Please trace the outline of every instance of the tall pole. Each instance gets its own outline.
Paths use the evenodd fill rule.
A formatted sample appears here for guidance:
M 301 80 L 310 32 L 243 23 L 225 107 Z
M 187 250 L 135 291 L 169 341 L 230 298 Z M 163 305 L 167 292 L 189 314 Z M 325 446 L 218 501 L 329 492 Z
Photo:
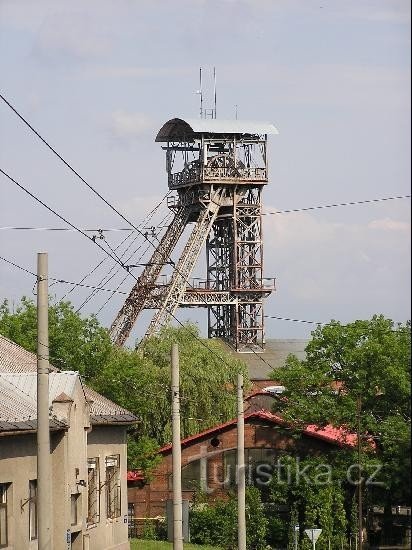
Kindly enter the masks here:
M 358 499 L 358 549 L 363 550 L 363 522 L 362 505 L 363 507 L 362 498 L 362 481 L 361 458 L 361 411 L 362 405 L 361 396 L 359 393 L 357 400 L 357 441 L 358 463 L 358 470 L 359 474 L 358 481 L 357 493 Z
M 183 533 L 181 475 L 181 448 L 180 425 L 180 392 L 179 369 L 179 358 L 178 345 L 173 343 L 171 356 L 172 370 L 172 381 L 171 385 L 172 393 L 172 453 L 173 475 L 173 550 L 183 550 Z
M 237 471 L 238 493 L 238 550 L 246 550 L 246 515 L 245 492 L 246 485 L 245 472 L 244 432 L 244 411 L 243 388 L 243 375 L 238 373 L 237 394 L 238 413 L 237 434 L 238 438 L 237 443 Z
M 48 330 L 48 258 L 47 253 L 38 253 L 37 259 L 37 380 L 37 484 L 38 498 L 37 502 L 38 514 L 38 550 L 52 550 L 52 514 L 51 491 L 51 470 L 50 447 L 49 414 L 49 353 Z
M 216 70 L 215 66 L 213 70 L 214 84 L 214 117 L 216 120 L 217 116 L 217 111 L 216 113 L 217 105 L 217 95 L 216 76 Z

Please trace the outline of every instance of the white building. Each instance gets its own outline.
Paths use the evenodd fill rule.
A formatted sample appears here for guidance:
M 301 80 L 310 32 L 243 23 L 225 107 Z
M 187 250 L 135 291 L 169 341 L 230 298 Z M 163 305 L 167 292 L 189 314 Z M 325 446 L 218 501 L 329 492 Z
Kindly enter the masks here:
M 78 373 L 68 371 L 60 372 L 53 368 L 50 374 L 49 393 L 52 476 L 53 550 L 124 550 L 129 549 L 127 521 L 127 458 L 126 429 L 137 420 L 134 415 L 84 385 Z M 0 335 L 0 548 L 11 550 L 37 549 L 37 483 L 36 432 L 37 426 L 36 403 L 36 356 Z

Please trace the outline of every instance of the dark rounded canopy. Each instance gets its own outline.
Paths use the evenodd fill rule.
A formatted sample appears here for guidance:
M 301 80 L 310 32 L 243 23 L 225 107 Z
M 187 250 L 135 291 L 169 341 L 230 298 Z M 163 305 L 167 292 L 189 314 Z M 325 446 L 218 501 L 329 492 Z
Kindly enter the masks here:
M 180 141 L 192 141 L 204 134 L 215 135 L 251 135 L 256 136 L 270 134 L 279 134 L 274 124 L 256 121 L 227 120 L 215 119 L 185 119 L 175 118 L 166 122 L 159 131 L 156 137 L 156 142 Z

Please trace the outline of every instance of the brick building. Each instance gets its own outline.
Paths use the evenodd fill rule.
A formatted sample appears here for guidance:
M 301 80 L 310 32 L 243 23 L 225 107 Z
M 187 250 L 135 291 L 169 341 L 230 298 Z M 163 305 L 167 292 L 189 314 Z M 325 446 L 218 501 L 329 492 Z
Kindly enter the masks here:
M 258 466 L 272 464 L 283 454 L 292 454 L 296 456 L 317 455 L 339 447 L 352 446 L 356 445 L 356 436 L 331 427 L 320 429 L 315 426 L 307 426 L 302 432 L 299 438 L 295 438 L 295 431 L 280 417 L 267 411 L 250 409 L 245 415 L 245 454 L 246 462 L 249 466 L 248 471 L 249 481 L 254 482 L 259 471 Z M 183 499 L 192 501 L 195 489 L 201 488 L 216 497 L 225 495 L 229 489 L 235 486 L 237 431 L 237 421 L 234 419 L 182 440 L 182 483 Z M 166 501 L 172 498 L 172 446 L 168 445 L 159 451 L 164 459 L 156 469 L 150 482 L 145 482 L 140 473 L 128 472 L 128 491 L 129 513 L 136 518 L 157 517 L 165 517 Z

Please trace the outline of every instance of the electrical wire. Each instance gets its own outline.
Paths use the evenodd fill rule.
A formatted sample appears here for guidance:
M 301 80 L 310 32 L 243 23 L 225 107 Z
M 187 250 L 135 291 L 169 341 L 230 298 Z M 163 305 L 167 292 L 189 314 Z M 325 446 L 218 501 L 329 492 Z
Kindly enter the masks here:
M 373 203 L 396 200 L 412 198 L 410 194 L 408 195 L 402 195 L 371 199 L 339 203 L 322 205 L 292 209 L 275 211 L 263 212 L 262 215 L 272 215 L 301 212 L 339 207 L 352 206 Z
M 113 264 L 113 265 L 109 271 L 100 281 L 97 285 L 104 285 L 111 281 L 120 271 L 121 267 L 117 267 L 117 270 L 111 275 L 117 264 Z M 91 293 L 82 303 L 76 311 L 78 312 L 99 292 L 97 291 Z M 123 263 L 127 265 L 130 260 L 140 249 L 143 245 L 144 240 L 126 259 Z M 123 259 L 126 254 L 131 247 L 134 243 L 139 237 L 135 236 L 131 243 L 129 243 L 127 247 L 121 254 L 120 258 Z M 148 245 L 142 255 L 138 258 L 138 262 L 144 256 L 149 249 L 151 245 Z M 127 278 L 127 273 L 126 275 L 119 285 L 118 284 L 117 289 L 120 287 Z M 156 208 L 152 210 L 152 216 L 156 210 L 157 210 L 161 203 L 159 203 Z M 168 218 L 172 213 L 168 213 L 163 219 L 162 222 Z M 145 223 L 148 216 L 147 217 L 142 223 Z M 106 302 L 110 301 L 112 295 Z M 128 265 L 128 270 L 130 267 Z
M 100 286 L 95 286 L 86 284 L 78 283 L 59 278 L 49 276 L 47 279 L 56 283 L 67 284 L 73 285 L 85 288 L 91 289 L 95 289 L 107 292 L 115 292 L 123 295 L 127 295 L 128 293 L 124 291 L 120 291 Z M 30 270 L 0 255 L 0 260 L 1 260 L 28 274 L 31 275 L 37 279 L 37 274 Z
M 87 274 L 83 276 L 79 283 L 82 283 L 101 266 L 108 258 L 106 255 L 102 260 L 100 260 L 96 266 L 90 270 Z M 71 289 L 68 290 L 60 300 L 62 301 L 66 299 L 68 295 L 72 293 L 76 288 L 77 285 L 73 285 Z M 133 233 L 129 233 L 121 242 L 119 245 L 119 247 L 128 239 L 132 236 Z
M 263 212 L 262 215 L 271 215 L 301 212 L 322 209 L 359 205 L 395 200 L 411 198 L 411 195 L 400 195 L 398 196 L 386 197 L 364 200 L 313 206 L 300 208 L 275 211 Z M 18 230 L 41 231 L 75 231 L 71 228 L 35 227 L 23 227 L 5 226 L 0 228 L 0 230 Z M 132 232 L 134 228 L 121 227 L 123 228 L 83 228 L 82 231 L 87 232 L 99 233 L 106 232 L 114 232 L 127 231 Z M 157 228 L 165 228 L 168 226 L 157 225 Z M 170 194 L 170 190 L 162 200 L 163 201 L 166 196 Z M 147 227 L 143 227 L 143 229 L 150 229 Z M 140 223 L 138 227 L 142 227 Z
M 310 324 L 323 325 L 327 324 L 328 323 L 318 321 L 308 320 L 297 319 L 284 317 L 276 316 L 264 315 L 264 318 L 274 319 L 277 320 L 293 322 Z
M 166 199 L 169 195 L 171 191 L 168 191 L 163 197 L 152 209 L 146 216 L 139 225 L 140 228 L 149 221 L 160 207 L 161 205 Z M 106 261 L 107 257 L 105 257 L 90 271 L 84 276 L 82 278 L 80 282 L 82 282 L 85 280 L 94 272 Z M 129 237 L 133 234 L 131 232 L 118 246 L 116 249 L 120 248 Z M 62 300 L 66 298 L 68 294 L 69 294 L 77 287 L 73 287 L 72 289 L 63 296 Z M 132 242 L 134 242 L 138 239 L 135 237 Z M 130 248 L 128 247 L 126 251 Z
M 106 299 L 106 300 L 100 307 L 97 311 L 96 314 L 97 315 L 103 310 L 113 297 L 114 297 L 115 293 L 114 293 L 110 296 Z M 142 259 L 149 249 L 149 245 L 146 248 L 136 261 L 138 262 Z M 117 291 L 123 284 L 126 280 L 127 278 L 127 274 L 121 281 L 116 288 Z M 106 280 L 104 284 L 107 284 L 120 270 L 118 267 L 116 271 L 108 280 Z M 140 248 L 141 246 L 133 252 L 126 261 L 126 262 L 130 262 L 129 261 Z M 168 215 L 163 219 L 167 219 Z M 81 305 L 79 309 L 82 307 Z
M 114 257 L 103 247 L 94 239 L 73 224 L 53 209 L 22 185 L 18 182 L 2 169 L 0 167 L 0 172 L 13 183 L 17 186 L 23 191 L 44 207 L 70 226 L 85 237 L 92 242 L 97 246 L 106 254 L 110 257 L 117 262 L 118 260 Z M 135 279 L 137 278 L 132 275 Z
M 78 228 L 71 223 L 41 200 L 19 183 L 3 170 L 0 167 L 0 172 L 4 175 L 21 189 L 35 200 L 54 214 L 77 231 L 104 251 L 108 255 L 114 260 L 117 261 L 114 257 L 109 254 L 98 242 Z M 191 333 L 196 340 L 213 354 L 226 364 L 227 364 L 225 360 L 220 355 L 216 353 L 199 338 Z M 170 313 L 170 316 L 184 328 L 188 329 L 174 314 Z M 130 272 L 124 264 L 120 263 L 121 267 L 134 278 L 136 282 L 139 280 Z M 68 282 L 62 280 L 57 282 Z M 69 282 L 69 284 L 75 284 L 70 282 Z
M 0 227 L 0 230 L 15 230 L 38 231 L 65 232 L 74 232 L 75 230 L 71 228 L 63 227 L 22 227 L 8 226 Z M 114 232 L 120 232 L 125 231 L 130 232 L 134 232 L 133 228 L 94 228 L 96 229 L 88 228 L 80 228 L 85 232 L 97 233 Z
M 52 147 L 48 141 L 30 124 L 4 96 L 0 92 L 0 98 L 18 117 L 57 157 L 66 167 L 100 199 L 129 225 L 136 231 L 146 238 L 150 242 L 155 249 L 156 246 L 144 233 L 128 219 L 105 198 L 74 169 L 69 162 L 64 159 L 63 156 L 58 153 L 56 149 Z

